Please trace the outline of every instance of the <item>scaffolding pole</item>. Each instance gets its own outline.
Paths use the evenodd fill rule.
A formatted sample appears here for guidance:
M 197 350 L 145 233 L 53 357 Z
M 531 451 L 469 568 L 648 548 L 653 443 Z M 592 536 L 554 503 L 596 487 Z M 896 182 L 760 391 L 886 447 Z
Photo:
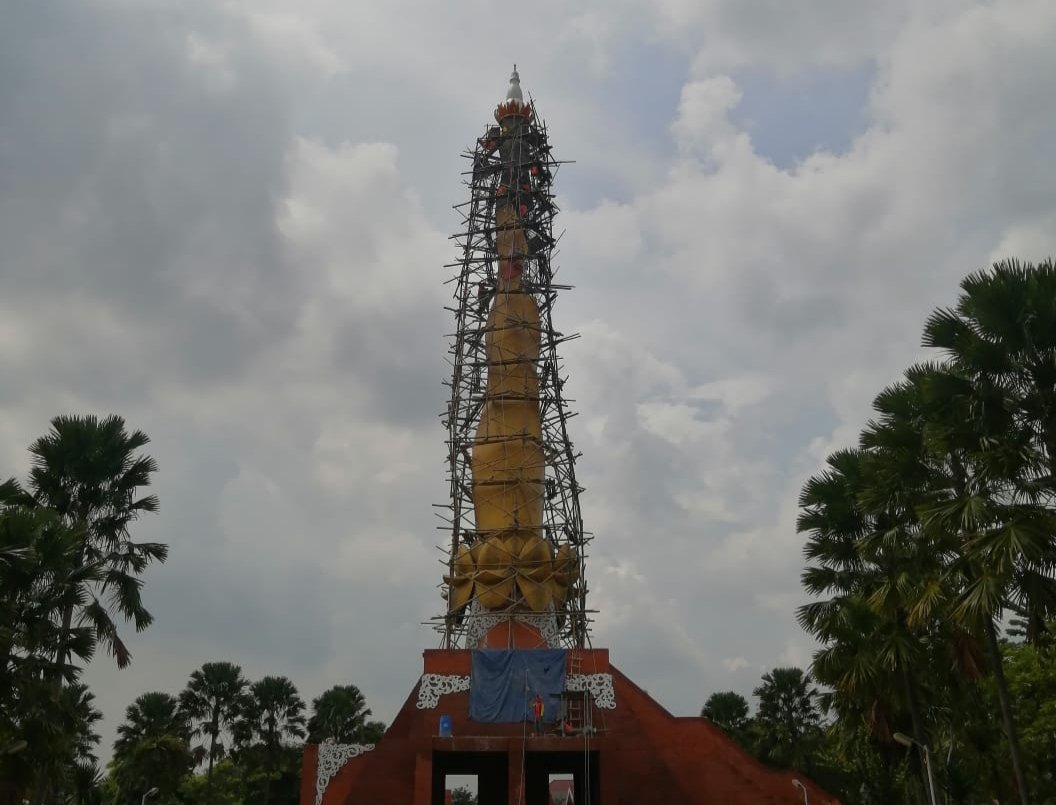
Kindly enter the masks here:
M 480 443 L 477 432 L 488 394 L 488 314 L 499 285 L 500 256 L 497 244 L 505 229 L 496 216 L 500 205 L 518 211 L 517 228 L 526 245 L 522 257 L 521 291 L 531 295 L 539 309 L 539 357 L 530 361 L 537 378 L 542 450 L 545 468 L 541 490 L 543 516 L 540 531 L 554 553 L 565 544 L 574 550 L 579 570 L 556 614 L 562 645 L 579 649 L 588 644 L 589 613 L 586 604 L 587 587 L 583 563 L 591 534 L 584 532 L 575 469 L 577 455 L 568 433 L 568 422 L 574 415 L 563 392 L 566 384 L 557 347 L 579 336 L 554 329 L 553 312 L 559 292 L 572 287 L 553 283 L 555 249 L 554 222 L 558 211 L 552 185 L 561 163 L 553 158 L 546 125 L 541 121 L 531 100 L 526 123 L 510 136 L 498 126 L 488 126 L 472 148 L 462 154 L 473 166 L 463 174 L 469 198 L 454 206 L 461 216 L 460 231 L 452 236 L 460 251 L 459 260 L 444 267 L 453 273 L 444 283 L 453 286 L 453 302 L 445 308 L 454 315 L 454 332 L 449 337 L 450 397 L 445 411 L 440 414 L 446 433 L 449 496 L 440 528 L 451 535 L 443 551 L 449 579 L 455 576 L 455 560 L 463 545 L 470 548 L 489 535 L 475 524 L 471 451 Z M 467 626 L 473 612 L 449 609 L 433 621 L 445 648 L 466 647 Z M 451 582 L 444 582 L 444 599 L 453 600 Z

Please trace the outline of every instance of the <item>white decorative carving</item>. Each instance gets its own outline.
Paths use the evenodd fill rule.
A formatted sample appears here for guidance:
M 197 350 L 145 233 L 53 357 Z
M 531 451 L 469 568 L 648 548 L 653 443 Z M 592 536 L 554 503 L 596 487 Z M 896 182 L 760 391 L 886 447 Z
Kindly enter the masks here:
M 570 691 L 587 691 L 593 699 L 596 706 L 602 709 L 613 710 L 616 706 L 616 699 L 611 674 L 605 673 L 567 675 L 566 680 L 566 689 Z
M 541 613 L 521 613 L 515 614 L 490 612 L 480 607 L 478 602 L 474 600 L 466 609 L 466 622 L 465 643 L 468 648 L 475 648 L 493 627 L 512 619 L 536 628 L 549 648 L 561 648 L 560 635 L 556 616 L 552 611 Z
M 321 805 L 324 793 L 330 781 L 341 769 L 349 759 L 356 757 L 374 749 L 374 744 L 337 744 L 329 741 L 319 744 L 318 752 L 315 805 Z
M 469 690 L 470 686 L 470 676 L 434 674 L 427 673 L 422 675 L 419 688 L 417 705 L 417 709 L 432 709 L 436 707 L 441 695 Z
M 417 709 L 433 709 L 437 706 L 442 695 L 470 690 L 470 675 L 423 674 L 419 685 Z M 602 709 L 612 710 L 617 706 L 611 674 L 604 673 L 586 674 L 566 675 L 565 689 L 571 691 L 586 691 L 591 695 L 596 706 Z

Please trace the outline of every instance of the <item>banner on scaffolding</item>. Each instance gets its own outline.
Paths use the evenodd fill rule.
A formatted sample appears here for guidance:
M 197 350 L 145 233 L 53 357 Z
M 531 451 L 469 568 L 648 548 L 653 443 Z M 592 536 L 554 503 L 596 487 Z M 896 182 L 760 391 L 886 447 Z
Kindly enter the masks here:
M 541 696 L 544 706 L 544 721 L 553 723 L 560 716 L 560 696 L 565 684 L 566 651 L 557 649 L 510 650 L 480 649 L 472 651 L 472 667 L 470 687 L 470 720 L 484 723 L 509 723 L 535 720 L 533 706 L 537 696 Z

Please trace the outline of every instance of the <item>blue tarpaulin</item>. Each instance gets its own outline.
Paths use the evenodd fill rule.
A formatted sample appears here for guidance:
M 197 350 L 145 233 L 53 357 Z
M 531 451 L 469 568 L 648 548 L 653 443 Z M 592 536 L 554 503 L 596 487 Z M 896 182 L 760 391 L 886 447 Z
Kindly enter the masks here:
M 537 694 L 542 695 L 545 707 L 544 721 L 554 722 L 560 715 L 560 695 L 565 685 L 566 651 L 557 649 L 512 650 L 480 649 L 472 651 L 472 671 L 470 689 L 470 720 L 487 723 L 508 723 L 534 720 L 532 705 Z

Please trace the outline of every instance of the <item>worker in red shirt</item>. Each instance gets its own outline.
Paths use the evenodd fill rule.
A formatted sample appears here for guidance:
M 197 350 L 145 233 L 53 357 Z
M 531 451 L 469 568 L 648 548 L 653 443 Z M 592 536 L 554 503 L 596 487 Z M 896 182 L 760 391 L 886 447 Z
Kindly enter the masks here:
M 545 709 L 544 702 L 541 694 L 537 694 L 533 703 L 534 727 L 534 733 L 541 736 L 543 732 L 543 720 Z

